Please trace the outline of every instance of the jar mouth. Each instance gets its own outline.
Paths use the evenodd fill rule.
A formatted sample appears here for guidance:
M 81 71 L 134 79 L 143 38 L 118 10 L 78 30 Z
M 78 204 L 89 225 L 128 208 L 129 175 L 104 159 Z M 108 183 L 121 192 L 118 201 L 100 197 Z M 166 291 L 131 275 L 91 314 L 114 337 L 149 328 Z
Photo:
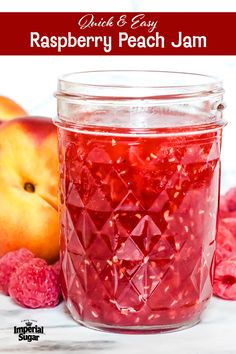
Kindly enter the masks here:
M 217 77 L 193 73 L 165 71 L 116 70 L 103 70 L 99 71 L 87 71 L 67 74 L 59 78 L 57 95 L 58 101 L 58 117 L 54 120 L 55 124 L 66 129 L 84 132 L 118 135 L 130 134 L 147 135 L 151 134 L 170 135 L 196 134 L 200 131 L 205 132 L 223 127 L 226 123 L 223 119 L 222 112 L 224 108 L 222 82 Z
M 74 100 L 86 97 L 87 98 L 106 99 L 104 100 L 115 99 L 123 100 L 132 99 L 153 99 L 157 100 L 182 99 L 194 98 L 195 97 L 218 96 L 223 94 L 222 81 L 215 77 L 196 73 L 192 73 L 168 71 L 140 70 L 101 70 L 97 71 L 88 71 L 69 73 L 58 78 L 58 90 L 56 96 L 63 97 Z

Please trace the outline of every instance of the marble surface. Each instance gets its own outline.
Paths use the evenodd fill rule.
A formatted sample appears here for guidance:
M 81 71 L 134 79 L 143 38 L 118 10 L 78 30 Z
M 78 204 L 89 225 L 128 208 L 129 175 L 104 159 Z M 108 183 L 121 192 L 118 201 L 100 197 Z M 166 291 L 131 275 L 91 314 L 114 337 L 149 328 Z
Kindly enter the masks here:
M 83 354 L 104 353 L 115 354 L 119 353 L 126 354 L 152 354 L 156 353 L 161 354 L 171 354 L 177 352 L 181 354 L 236 354 L 236 348 L 235 340 L 236 334 L 236 302 L 227 301 L 213 298 L 208 309 L 203 317 L 202 322 L 194 327 L 183 331 L 173 333 L 157 335 L 127 335 L 111 334 L 87 329 L 74 322 L 66 311 L 63 303 L 53 309 L 47 309 L 33 310 L 21 308 L 12 302 L 10 298 L 0 294 L 0 354 L 6 354 L 23 353 L 27 354 L 34 353 L 78 353 Z M 13 332 L 14 326 L 21 326 L 21 321 L 27 319 L 36 320 L 38 326 L 44 326 L 45 334 L 40 337 L 38 342 L 19 342 L 17 336 Z

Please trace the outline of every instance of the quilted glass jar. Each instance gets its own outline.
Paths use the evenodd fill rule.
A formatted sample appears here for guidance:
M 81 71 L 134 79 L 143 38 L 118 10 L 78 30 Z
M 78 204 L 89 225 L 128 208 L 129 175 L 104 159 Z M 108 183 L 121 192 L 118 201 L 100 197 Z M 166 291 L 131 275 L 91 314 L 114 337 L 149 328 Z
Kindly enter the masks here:
M 221 83 L 214 78 L 196 74 L 144 71 L 102 71 L 68 74 L 59 79 L 57 96 L 58 102 L 58 117 L 55 121 L 58 127 L 60 170 L 60 209 L 61 231 L 62 288 L 67 307 L 76 321 L 89 327 L 123 333 L 140 333 L 169 331 L 188 327 L 197 323 L 212 294 L 212 276 L 218 208 L 220 173 L 220 156 L 222 129 L 225 123 L 222 117 L 223 105 L 222 101 L 223 91 Z

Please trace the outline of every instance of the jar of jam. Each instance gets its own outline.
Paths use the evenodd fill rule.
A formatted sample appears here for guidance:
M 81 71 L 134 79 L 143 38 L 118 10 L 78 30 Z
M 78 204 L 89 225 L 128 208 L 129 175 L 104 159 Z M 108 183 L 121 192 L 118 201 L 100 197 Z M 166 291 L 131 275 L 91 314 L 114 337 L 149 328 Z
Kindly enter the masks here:
M 222 117 L 223 104 L 222 99 L 223 93 L 222 84 L 216 78 L 197 74 L 150 71 L 98 71 L 67 74 L 59 79 L 57 96 L 58 102 L 58 117 L 55 121 L 58 127 L 60 170 L 60 201 L 62 288 L 65 301 L 73 318 L 81 324 L 92 328 L 123 333 L 153 333 L 181 329 L 197 324 L 211 296 L 220 181 L 220 156 L 222 129 L 226 123 Z

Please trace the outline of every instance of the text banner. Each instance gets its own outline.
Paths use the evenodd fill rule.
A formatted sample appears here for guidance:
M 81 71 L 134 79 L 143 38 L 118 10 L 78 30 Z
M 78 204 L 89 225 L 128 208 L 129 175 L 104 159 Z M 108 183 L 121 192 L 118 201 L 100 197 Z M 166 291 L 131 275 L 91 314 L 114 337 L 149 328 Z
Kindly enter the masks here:
M 0 13 L 0 55 L 236 55 L 236 45 L 235 34 L 232 30 L 236 22 L 236 13 L 105 13 L 97 13 Z

